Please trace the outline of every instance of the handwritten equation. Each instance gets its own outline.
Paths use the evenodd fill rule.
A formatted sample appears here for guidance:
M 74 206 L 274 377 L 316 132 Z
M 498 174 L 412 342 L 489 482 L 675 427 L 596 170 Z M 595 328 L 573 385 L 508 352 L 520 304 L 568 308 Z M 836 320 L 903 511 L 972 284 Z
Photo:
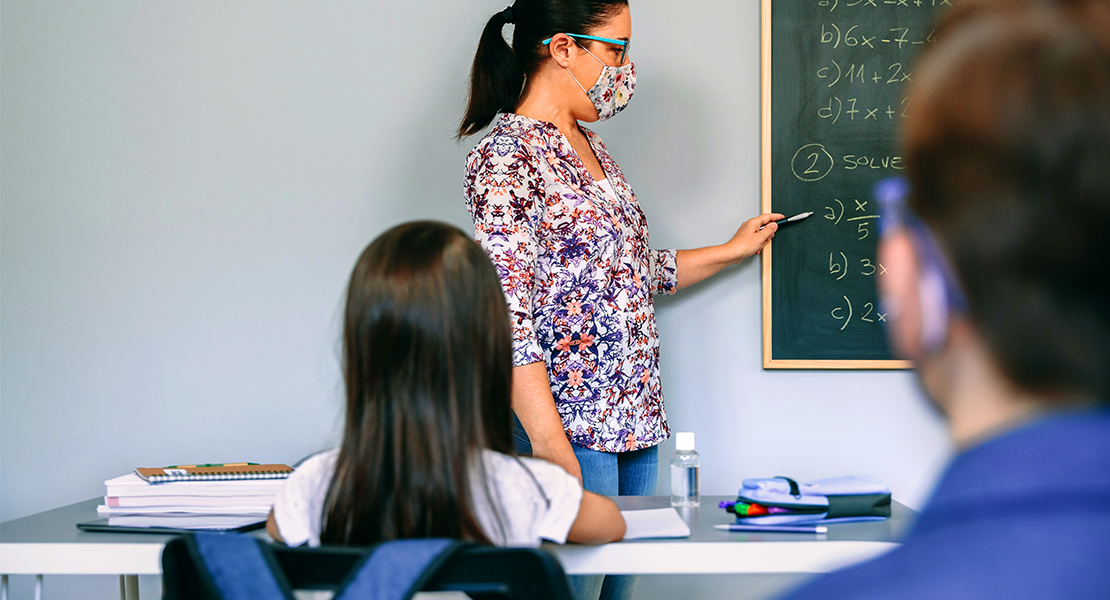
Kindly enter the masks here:
M 852 302 L 848 296 L 842 296 L 843 303 L 837 306 L 830 313 L 833 319 L 843 322 L 839 331 L 845 330 L 855 317 L 862 323 L 877 323 L 886 322 L 887 313 L 879 313 L 874 302 L 867 302 L 861 307 L 854 310 Z
M 864 30 L 857 31 L 862 25 L 841 26 L 831 22 L 821 25 L 820 40 L 821 44 L 832 44 L 833 49 L 839 48 L 843 44 L 846 48 L 855 47 L 863 47 L 876 48 L 876 44 L 891 44 L 900 49 L 934 42 L 935 28 L 923 36 L 907 27 L 895 27 L 889 28 L 884 32 L 870 31 L 874 35 L 868 36 Z
M 950 6 L 960 3 L 953 0 L 819 0 L 818 6 L 822 8 L 827 8 L 830 13 L 839 7 L 850 8 L 860 7 L 865 8 L 871 7 L 878 8 L 883 6 L 887 6 L 911 8 L 932 8 Z
M 830 60 L 828 64 L 817 69 L 816 73 L 817 79 L 828 80 L 826 87 L 831 88 L 839 84 L 861 84 L 865 85 L 872 84 L 886 85 L 902 83 L 912 81 L 912 73 L 906 69 L 902 62 L 892 62 L 885 66 L 880 64 L 875 70 L 869 70 L 866 62 L 841 65 L 837 60 Z
M 859 242 L 871 238 L 876 222 L 883 217 L 870 209 L 871 201 L 854 198 L 847 203 L 835 197 L 825 208 L 824 219 L 836 227 L 844 224 Z M 860 257 L 858 253 L 865 253 L 873 248 L 872 244 L 855 252 L 851 259 L 845 250 L 833 250 L 828 253 L 828 277 L 838 282 L 850 276 L 865 278 L 872 278 L 887 275 L 890 269 L 870 255 Z M 829 314 L 834 320 L 841 321 L 840 331 L 845 330 L 856 316 L 858 323 L 881 323 L 886 321 L 886 313 L 878 312 L 876 302 L 868 301 L 854 305 L 848 295 L 842 295 Z

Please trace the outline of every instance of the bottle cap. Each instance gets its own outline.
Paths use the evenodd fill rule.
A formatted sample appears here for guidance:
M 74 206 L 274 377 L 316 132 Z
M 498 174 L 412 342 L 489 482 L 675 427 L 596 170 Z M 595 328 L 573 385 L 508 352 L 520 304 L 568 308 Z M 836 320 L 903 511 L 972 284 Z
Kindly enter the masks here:
M 692 432 L 678 432 L 676 435 L 676 450 L 683 451 L 691 451 L 695 450 L 695 434 Z

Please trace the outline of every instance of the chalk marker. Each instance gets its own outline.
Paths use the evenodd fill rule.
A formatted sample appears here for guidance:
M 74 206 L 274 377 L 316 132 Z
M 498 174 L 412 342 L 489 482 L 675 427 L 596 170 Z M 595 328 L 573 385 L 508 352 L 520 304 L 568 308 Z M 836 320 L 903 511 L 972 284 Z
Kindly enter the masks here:
M 800 214 L 787 218 L 781 219 L 773 222 L 780 227 L 790 224 L 802 221 L 814 214 L 812 211 L 810 212 L 800 213 Z

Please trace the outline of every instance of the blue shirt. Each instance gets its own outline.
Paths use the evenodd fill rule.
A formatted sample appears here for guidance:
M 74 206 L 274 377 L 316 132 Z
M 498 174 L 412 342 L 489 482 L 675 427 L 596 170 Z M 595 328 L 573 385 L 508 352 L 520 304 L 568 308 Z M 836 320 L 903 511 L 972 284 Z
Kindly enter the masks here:
M 1110 409 L 1063 413 L 1044 418 L 979 444 L 958 455 L 942 477 L 936 491 L 901 547 L 872 561 L 819 578 L 787 598 L 791 600 L 816 599 L 983 599 L 1110 598 Z

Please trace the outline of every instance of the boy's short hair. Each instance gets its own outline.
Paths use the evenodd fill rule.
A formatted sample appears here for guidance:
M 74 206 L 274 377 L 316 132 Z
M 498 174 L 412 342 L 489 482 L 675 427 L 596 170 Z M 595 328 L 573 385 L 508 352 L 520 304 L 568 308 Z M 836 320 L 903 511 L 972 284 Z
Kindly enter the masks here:
M 985 0 L 968 2 L 949 12 L 939 25 L 936 36 L 944 42 L 922 54 L 910 92 L 915 113 L 904 131 L 904 150 L 914 193 L 910 204 L 932 228 L 949 255 L 969 301 L 971 319 L 1011 380 L 1026 390 L 1059 395 L 1088 394 L 1110 398 L 1110 122 L 1110 0 Z

